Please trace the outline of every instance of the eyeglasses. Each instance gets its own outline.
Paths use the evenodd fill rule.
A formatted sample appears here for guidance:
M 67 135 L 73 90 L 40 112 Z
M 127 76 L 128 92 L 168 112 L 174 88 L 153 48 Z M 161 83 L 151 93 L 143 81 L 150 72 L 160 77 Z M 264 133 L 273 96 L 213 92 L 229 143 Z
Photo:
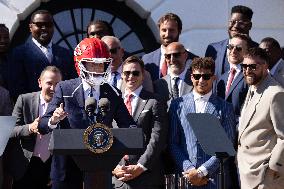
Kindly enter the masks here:
M 181 55 L 182 54 L 185 52 L 178 52 L 176 53 L 167 54 L 163 55 L 165 56 L 165 59 L 170 60 L 172 56 L 175 58 L 179 58 Z
M 53 27 L 53 22 L 32 22 L 32 24 L 33 24 L 37 27 L 42 28 L 44 26 L 48 28 Z
M 229 49 L 231 51 L 234 49 L 239 52 L 241 52 L 243 48 L 241 46 L 229 44 L 226 46 L 228 50 Z
M 250 22 L 250 21 L 236 20 L 229 20 L 229 25 L 233 25 L 238 24 L 243 26 L 249 24 Z
M 247 70 L 247 68 L 248 68 L 253 71 L 255 71 L 257 68 L 257 64 L 240 64 L 240 65 L 243 70 Z
M 199 80 L 201 77 L 205 80 L 209 80 L 212 76 L 212 74 L 192 74 L 192 75 L 195 80 Z
M 123 71 L 123 74 L 127 77 L 131 76 L 130 75 L 131 73 L 133 77 L 134 76 L 138 77 L 140 75 L 140 71 Z
M 116 54 L 120 48 L 121 47 L 117 47 L 115 48 L 109 49 L 110 53 L 112 54 Z

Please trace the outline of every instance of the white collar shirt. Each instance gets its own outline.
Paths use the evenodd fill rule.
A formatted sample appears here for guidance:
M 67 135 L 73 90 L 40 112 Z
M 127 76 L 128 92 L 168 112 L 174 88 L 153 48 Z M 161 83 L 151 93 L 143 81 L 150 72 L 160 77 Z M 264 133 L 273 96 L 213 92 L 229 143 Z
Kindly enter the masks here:
M 138 99 L 140 94 L 142 90 L 142 85 L 139 87 L 134 91 L 130 93 L 126 93 L 128 92 L 125 90 L 124 97 L 124 103 L 126 103 L 126 100 L 129 95 L 132 94 L 133 96 L 131 99 L 131 111 L 132 109 L 131 115 L 133 115 L 134 111 L 137 106 Z

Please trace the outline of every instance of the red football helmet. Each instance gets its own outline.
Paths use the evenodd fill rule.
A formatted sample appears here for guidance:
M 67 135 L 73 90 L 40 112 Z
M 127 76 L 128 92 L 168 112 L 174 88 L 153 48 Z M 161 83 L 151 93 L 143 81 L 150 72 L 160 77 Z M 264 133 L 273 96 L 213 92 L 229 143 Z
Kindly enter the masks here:
M 105 43 L 100 40 L 101 39 L 93 38 L 85 38 L 78 44 L 74 51 L 74 57 L 75 65 L 78 75 L 84 80 L 93 85 L 97 85 L 102 84 L 108 81 L 111 72 L 111 68 L 110 64 L 112 63 L 112 58 L 110 58 L 110 54 L 108 48 Z M 90 64 L 90 63 L 94 64 L 90 70 L 90 68 L 86 68 L 86 64 Z

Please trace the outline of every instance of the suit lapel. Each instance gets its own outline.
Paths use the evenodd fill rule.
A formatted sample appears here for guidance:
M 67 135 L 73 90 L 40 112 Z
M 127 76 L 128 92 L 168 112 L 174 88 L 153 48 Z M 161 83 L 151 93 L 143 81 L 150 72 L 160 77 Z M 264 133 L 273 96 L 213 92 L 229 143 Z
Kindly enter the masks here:
M 134 108 L 133 117 L 134 120 L 137 124 L 137 120 L 138 121 L 141 114 L 145 107 L 145 106 L 147 103 L 148 102 L 147 95 L 143 89 L 142 90 L 138 98 L 137 104 L 135 110 Z
M 244 106 L 244 108 L 242 111 L 240 123 L 239 136 L 238 138 L 240 138 L 242 134 L 248 125 L 254 114 L 255 113 L 257 104 L 259 103 L 264 91 L 269 83 L 269 80 L 272 78 L 270 77 L 272 76 L 268 75 L 265 80 L 263 80 L 262 84 L 258 87 L 251 100 L 248 103 L 249 96 L 251 89 L 248 91 Z
M 215 105 L 219 103 L 215 102 L 217 101 L 217 99 L 215 95 L 213 94 L 212 94 L 208 101 L 207 105 L 206 105 L 204 113 L 208 113 L 214 115 L 216 115 L 216 109 Z
M 74 97 L 77 101 L 79 106 L 82 107 L 86 106 L 85 105 L 85 100 L 83 87 L 81 79 L 78 78 L 78 79 L 73 80 L 73 82 L 71 92 L 72 92 L 80 85 L 79 89 L 74 93 Z
M 37 94 L 36 92 L 34 96 L 33 94 L 32 101 L 32 110 L 31 114 L 35 116 L 34 117 L 33 119 L 37 119 L 35 118 L 39 117 L 39 108 L 40 102 L 39 104 L 40 100 L 40 92 L 37 92 Z
M 47 58 L 41 50 L 32 40 L 32 38 L 28 43 L 28 47 L 29 45 L 28 49 L 30 49 L 32 55 L 34 56 L 38 56 L 40 60 L 42 60 L 41 64 L 44 63 L 45 65 L 49 65 L 50 64 Z
M 172 93 L 171 82 L 171 78 L 169 74 L 165 76 L 164 79 L 165 79 L 168 86 L 169 96 L 169 98 L 172 98 Z
M 185 75 L 184 81 L 182 83 L 180 91 L 181 96 L 187 94 L 192 91 L 192 82 L 190 78 L 190 73 L 191 75 L 190 69 L 188 69 Z
M 234 89 L 235 87 L 236 89 L 236 87 L 240 81 L 244 78 L 242 73 L 240 72 L 234 80 L 231 86 L 230 87 L 228 94 L 226 96 L 225 101 L 229 95 L 230 97 L 230 95 Z

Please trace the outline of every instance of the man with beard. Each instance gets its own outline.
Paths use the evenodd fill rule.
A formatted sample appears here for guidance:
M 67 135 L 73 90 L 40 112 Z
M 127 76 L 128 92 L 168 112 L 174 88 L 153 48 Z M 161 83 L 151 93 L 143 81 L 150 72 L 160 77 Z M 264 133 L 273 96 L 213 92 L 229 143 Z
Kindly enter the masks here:
M 53 65 L 59 68 L 62 73 L 63 79 L 70 79 L 76 77 L 76 73 L 71 54 L 68 50 L 64 48 L 52 43 L 52 38 L 54 31 L 53 17 L 52 17 L 51 13 L 45 10 L 38 10 L 32 14 L 30 21 L 29 28 L 32 36 L 33 37 L 23 44 L 13 49 L 11 56 L 11 61 L 9 64 L 9 70 L 10 76 L 8 82 L 8 89 L 15 100 L 19 94 L 38 91 L 39 87 L 37 81 L 43 69 L 48 66 Z
M 281 48 L 278 42 L 278 41 L 273 38 L 269 37 L 265 37 L 267 38 L 262 39 L 260 44 L 259 47 L 263 49 L 267 52 L 269 59 L 269 67 L 270 73 L 277 82 L 279 82 L 284 88 L 284 61 L 282 57 L 282 53 Z
M 222 74 L 229 71 L 230 67 L 230 65 L 227 60 L 227 50 L 226 46 L 229 44 L 229 40 L 236 34 L 238 33 L 245 34 L 249 35 L 249 31 L 250 31 L 252 27 L 252 23 L 251 20 L 253 15 L 253 11 L 248 7 L 240 5 L 238 5 L 231 8 L 231 17 L 228 23 L 228 29 L 229 39 L 221 40 L 223 41 L 213 43 L 208 45 L 205 55 L 207 57 L 212 57 L 215 61 L 215 67 L 216 65 L 215 73 L 217 77 L 218 80 Z M 257 43 L 253 41 L 249 44 L 252 48 L 258 46 L 258 43 Z
M 142 58 L 144 63 L 145 63 L 145 67 L 150 73 L 153 81 L 154 81 L 168 74 L 167 68 L 168 70 L 167 64 L 164 57 L 166 47 L 171 43 L 174 42 L 178 42 L 182 29 L 182 22 L 180 18 L 175 14 L 171 13 L 167 13 L 159 19 L 158 24 L 159 32 L 160 36 L 161 46 L 160 48 L 154 51 L 144 55 Z M 197 56 L 190 52 L 186 51 L 188 59 L 192 60 L 193 58 Z
M 38 132 L 38 125 L 40 120 L 53 96 L 56 84 L 61 81 L 61 74 L 59 69 L 54 66 L 47 66 L 42 72 L 38 80 L 38 84 L 41 91 L 30 93 L 20 95 L 17 100 L 12 115 L 16 117 L 16 125 L 13 130 L 10 139 L 8 147 L 7 145 L 8 153 L 7 151 L 8 170 L 14 179 L 13 185 L 13 189 L 27 188 L 32 189 L 39 189 L 37 188 L 46 189 L 50 187 L 48 187 L 51 162 L 51 157 L 48 148 L 50 138 L 50 134 L 44 135 L 40 135 Z
M 284 90 L 279 83 L 274 80 L 268 72 L 268 63 L 269 59 L 265 51 L 260 48 L 251 48 L 244 57 L 242 67 L 245 80 L 249 86 L 249 90 L 242 110 L 239 125 L 238 147 L 237 160 L 240 178 L 241 188 L 244 189 L 260 188 L 273 189 L 284 189 L 284 159 L 283 155 L 284 151 L 284 124 L 283 120 L 284 114 Z

